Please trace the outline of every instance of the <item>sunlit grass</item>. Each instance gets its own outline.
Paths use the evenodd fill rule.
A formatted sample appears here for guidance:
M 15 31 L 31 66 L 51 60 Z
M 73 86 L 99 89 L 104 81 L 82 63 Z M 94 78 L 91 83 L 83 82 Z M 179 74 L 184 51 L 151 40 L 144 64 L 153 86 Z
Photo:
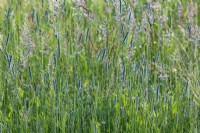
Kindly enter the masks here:
M 200 4 L 198 0 L 190 1 L 181 0 L 175 2 L 159 0 L 156 2 L 147 2 L 144 0 L 127 1 L 119 0 L 86 0 L 86 2 L 62 0 L 58 1 L 37 0 L 33 1 L 26 0 L 0 0 L 0 96 L 0 133 L 15 132 L 23 133 L 24 132 L 93 132 L 139 132 L 143 133 L 150 132 L 175 132 L 179 133 L 192 132 L 197 133 L 200 129 L 200 56 L 199 52 L 200 34 L 200 18 L 199 11 Z

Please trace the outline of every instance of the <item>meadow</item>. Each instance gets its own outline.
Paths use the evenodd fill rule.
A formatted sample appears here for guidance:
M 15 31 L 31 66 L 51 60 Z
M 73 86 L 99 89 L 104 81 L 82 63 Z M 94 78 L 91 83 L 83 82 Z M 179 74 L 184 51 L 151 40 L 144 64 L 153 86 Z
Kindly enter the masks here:
M 200 133 L 200 0 L 32 0 L 0 0 L 0 133 Z

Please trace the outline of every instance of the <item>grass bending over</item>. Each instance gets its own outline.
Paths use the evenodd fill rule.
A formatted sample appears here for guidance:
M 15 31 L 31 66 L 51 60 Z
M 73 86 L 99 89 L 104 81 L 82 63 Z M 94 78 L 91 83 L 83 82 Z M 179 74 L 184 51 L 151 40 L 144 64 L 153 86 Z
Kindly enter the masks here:
M 17 132 L 21 133 L 26 132 L 86 132 L 142 132 L 140 133 L 156 132 L 166 133 L 175 132 L 179 133 L 192 132 L 196 133 L 200 131 L 200 46 L 200 2 L 197 0 L 180 0 L 175 2 L 159 0 L 155 2 L 150 2 L 143 0 L 135 0 L 131 1 L 119 0 L 92 1 L 92 0 L 81 1 L 59 0 L 55 1 L 39 0 L 32 1 L 28 0 L 0 0 L 0 7 L 0 126 L 0 132 Z

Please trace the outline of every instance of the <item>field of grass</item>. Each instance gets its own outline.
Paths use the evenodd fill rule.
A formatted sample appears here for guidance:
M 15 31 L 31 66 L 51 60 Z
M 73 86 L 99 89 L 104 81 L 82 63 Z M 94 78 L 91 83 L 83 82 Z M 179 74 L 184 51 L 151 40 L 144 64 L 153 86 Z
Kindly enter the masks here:
M 200 0 L 84 0 L 32 0 L 0 0 L 0 133 L 120 133 L 200 133 Z

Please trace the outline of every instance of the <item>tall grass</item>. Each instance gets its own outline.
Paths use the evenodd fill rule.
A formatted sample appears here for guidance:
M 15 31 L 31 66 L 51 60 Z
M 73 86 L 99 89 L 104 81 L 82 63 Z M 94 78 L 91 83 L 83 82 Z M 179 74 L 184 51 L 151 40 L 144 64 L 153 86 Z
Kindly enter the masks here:
M 60 0 L 55 1 L 39 0 L 32 1 L 28 0 L 0 0 L 0 97 L 0 132 L 4 133 L 11 132 L 21 133 L 26 132 L 93 132 L 139 132 L 143 133 L 154 132 L 164 132 L 168 133 L 173 132 L 181 133 L 192 132 L 196 133 L 200 131 L 200 34 L 200 2 L 197 0 L 181 0 L 177 1 L 165 0 L 150 1 L 142 0 L 90 0 L 82 1 Z

